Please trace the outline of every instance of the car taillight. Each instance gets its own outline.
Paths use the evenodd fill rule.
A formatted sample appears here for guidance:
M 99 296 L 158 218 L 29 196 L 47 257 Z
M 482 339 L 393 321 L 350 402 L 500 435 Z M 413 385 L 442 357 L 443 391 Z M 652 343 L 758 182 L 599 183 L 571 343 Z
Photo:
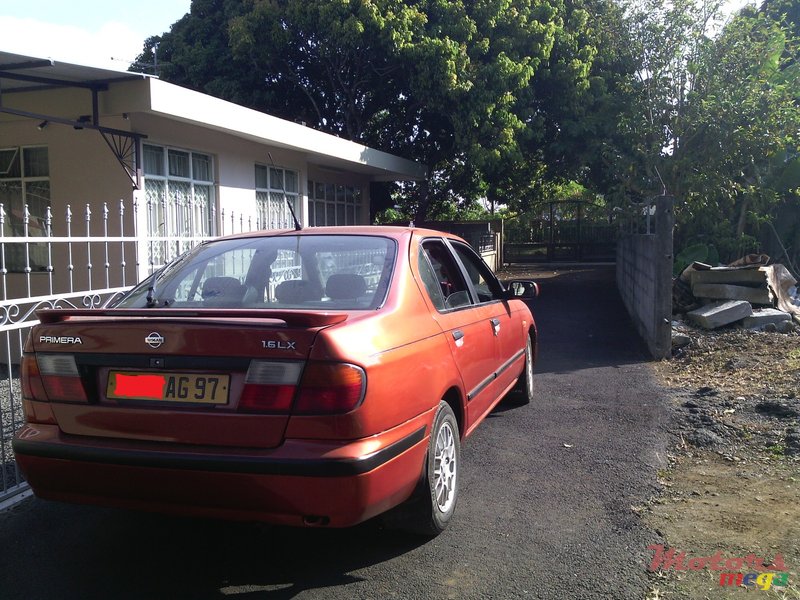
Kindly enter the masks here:
M 366 376 L 364 370 L 354 365 L 341 363 L 309 362 L 303 373 L 293 412 L 297 414 L 332 414 L 349 412 L 358 406 L 363 399 L 366 388 Z
M 70 355 L 50 354 L 41 354 L 37 355 L 24 355 L 22 365 L 22 381 L 23 395 L 30 399 L 42 401 L 86 402 L 87 398 L 74 357 Z
M 35 356 L 31 354 L 26 354 L 22 356 L 21 371 L 21 385 L 23 398 L 40 401 L 47 401 L 48 399 L 45 393 L 38 365 Z
M 288 413 L 291 407 L 299 378 L 303 368 L 303 362 L 285 361 L 268 361 L 254 360 L 250 364 L 245 380 L 245 385 L 239 400 L 239 410 L 257 412 L 271 412 Z

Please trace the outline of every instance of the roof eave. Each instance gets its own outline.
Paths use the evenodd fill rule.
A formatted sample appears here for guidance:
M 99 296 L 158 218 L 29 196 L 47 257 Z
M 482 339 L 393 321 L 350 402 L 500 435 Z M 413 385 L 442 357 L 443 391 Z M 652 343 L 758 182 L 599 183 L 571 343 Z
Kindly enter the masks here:
M 369 173 L 373 180 L 424 180 L 427 174 L 425 165 L 347 140 L 289 121 L 159 80 L 151 79 L 146 82 L 150 87 L 150 103 L 148 112 L 171 119 L 227 133 L 234 136 L 277 147 L 305 153 L 313 163 L 314 158 L 332 160 L 352 167 L 357 165 Z

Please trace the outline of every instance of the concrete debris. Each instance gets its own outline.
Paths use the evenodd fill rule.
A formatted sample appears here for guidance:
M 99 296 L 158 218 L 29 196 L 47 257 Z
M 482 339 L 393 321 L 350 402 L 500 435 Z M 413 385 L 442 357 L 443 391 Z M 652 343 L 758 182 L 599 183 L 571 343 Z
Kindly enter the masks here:
M 800 291 L 797 282 L 783 265 L 778 264 L 766 266 L 770 258 L 765 255 L 750 255 L 728 266 L 715 267 L 696 262 L 685 269 L 673 282 L 673 314 L 685 314 L 691 322 L 705 329 L 714 329 L 739 322 L 745 328 L 771 332 L 792 333 L 800 323 Z M 679 350 L 687 346 L 686 331 L 676 331 L 673 325 L 673 349 Z
M 713 283 L 699 283 L 692 286 L 692 292 L 695 297 L 700 298 L 723 300 L 741 300 L 749 302 L 752 304 L 769 305 L 772 303 L 769 292 L 766 286 L 757 288 L 737 285 Z
M 689 335 L 682 333 L 673 331 L 671 341 L 673 349 L 678 349 L 686 347 L 692 343 L 692 339 Z
M 752 315 L 743 319 L 742 324 L 745 328 L 752 329 L 761 328 L 768 324 L 776 324 L 785 321 L 791 321 L 791 317 L 789 314 L 779 310 L 770 308 L 761 309 L 753 311 Z
M 768 323 L 762 327 L 756 328 L 757 330 L 769 333 L 778 333 L 785 334 L 792 333 L 795 329 L 795 325 L 790 321 L 782 321 L 778 323 Z
M 686 313 L 688 318 L 705 329 L 713 329 L 739 321 L 752 314 L 752 307 L 748 301 L 733 301 L 715 302 Z
M 696 270 L 691 272 L 690 277 L 690 282 L 693 287 L 699 284 L 723 284 L 752 287 L 756 288 L 761 287 L 766 288 L 767 281 L 765 273 L 758 268 L 740 268 L 717 267 L 707 270 Z

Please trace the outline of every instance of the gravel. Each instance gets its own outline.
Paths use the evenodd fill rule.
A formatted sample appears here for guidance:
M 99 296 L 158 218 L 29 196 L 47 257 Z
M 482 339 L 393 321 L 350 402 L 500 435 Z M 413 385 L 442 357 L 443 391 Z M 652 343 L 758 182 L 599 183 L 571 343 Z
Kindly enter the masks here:
M 23 482 L 22 478 L 17 468 L 11 444 L 13 433 L 24 423 L 24 418 L 21 403 L 21 393 L 16 368 L 10 374 L 7 369 L 3 369 L 4 378 L 0 380 L 0 459 L 2 463 L 2 469 L 0 469 L 0 501 L 13 488 Z

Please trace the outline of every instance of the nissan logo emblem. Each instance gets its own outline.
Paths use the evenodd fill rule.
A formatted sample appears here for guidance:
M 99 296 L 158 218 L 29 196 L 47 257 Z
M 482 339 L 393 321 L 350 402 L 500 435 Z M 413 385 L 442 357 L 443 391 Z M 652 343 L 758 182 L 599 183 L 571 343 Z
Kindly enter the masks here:
M 160 347 L 164 342 L 164 338 L 157 332 L 151 332 L 145 339 L 145 341 L 150 347 L 155 349 Z

